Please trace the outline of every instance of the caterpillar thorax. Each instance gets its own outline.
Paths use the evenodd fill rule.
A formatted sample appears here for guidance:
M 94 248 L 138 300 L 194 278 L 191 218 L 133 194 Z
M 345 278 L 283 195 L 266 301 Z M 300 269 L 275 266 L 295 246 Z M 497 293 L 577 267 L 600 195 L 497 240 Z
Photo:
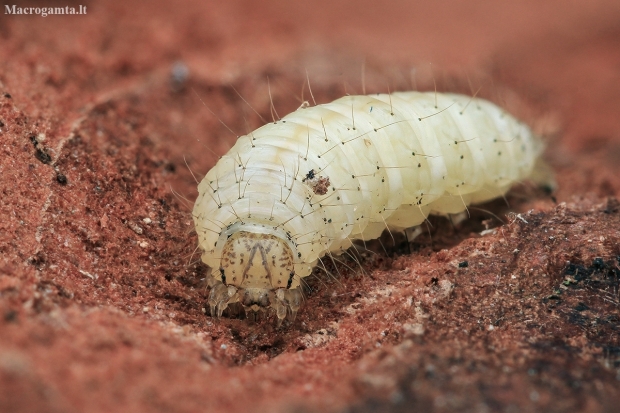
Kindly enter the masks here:
M 485 100 L 462 95 L 412 92 L 365 96 L 347 96 L 327 104 L 301 108 L 278 121 L 266 125 L 240 138 L 207 174 L 199 185 L 193 215 L 204 262 L 212 269 L 210 303 L 212 314 L 220 315 L 230 302 L 241 302 L 247 311 L 273 307 L 280 321 L 289 313 L 293 318 L 301 302 L 300 282 L 324 254 L 342 252 L 356 239 L 374 239 L 385 229 L 400 230 L 419 225 L 430 214 L 449 214 L 463 212 L 468 204 L 486 201 L 503 195 L 513 183 L 530 177 L 543 146 L 527 126 L 497 106 Z

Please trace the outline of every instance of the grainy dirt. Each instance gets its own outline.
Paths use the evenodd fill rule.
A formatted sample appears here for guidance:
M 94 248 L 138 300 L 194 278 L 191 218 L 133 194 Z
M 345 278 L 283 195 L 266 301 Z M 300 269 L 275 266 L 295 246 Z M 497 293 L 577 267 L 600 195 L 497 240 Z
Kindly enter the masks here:
M 0 16 L 0 412 L 197 412 L 356 412 L 389 411 L 613 412 L 620 401 L 620 202 L 620 4 L 616 1 L 425 2 L 321 1 L 297 3 L 285 1 L 66 2 L 61 5 L 87 5 L 87 16 Z M 312 276 L 305 303 L 294 324 L 278 331 L 269 319 L 253 324 L 238 318 L 215 320 L 205 315 L 204 267 L 197 262 L 190 210 L 197 188 L 187 164 L 200 178 L 238 135 L 261 124 L 260 118 L 237 96 L 236 89 L 265 119 L 271 119 L 268 79 L 276 110 L 284 115 L 312 97 L 304 85 L 307 69 L 315 100 L 325 103 L 344 94 L 416 88 L 476 92 L 510 109 L 547 137 L 546 159 L 557 174 L 558 190 L 551 196 L 526 184 L 518 186 L 507 198 L 473 210 L 471 219 L 454 226 L 440 219 L 412 244 L 374 243 L 358 257 L 366 271 L 362 274 L 353 260 L 329 269 L 337 276 Z M 23 6 L 47 6 L 46 2 L 33 0 Z

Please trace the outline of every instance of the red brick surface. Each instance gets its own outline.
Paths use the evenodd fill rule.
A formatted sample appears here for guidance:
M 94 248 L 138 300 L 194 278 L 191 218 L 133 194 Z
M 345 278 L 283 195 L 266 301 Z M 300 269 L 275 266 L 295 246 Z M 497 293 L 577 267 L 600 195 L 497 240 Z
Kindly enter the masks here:
M 280 1 L 84 2 L 89 14 L 82 16 L 0 16 L 0 412 L 185 412 L 394 411 L 613 412 L 620 401 L 620 246 L 620 121 L 620 5 L 617 1 L 423 2 L 332 1 L 298 2 Z M 346 93 L 379 92 L 416 87 L 467 92 L 482 85 L 481 94 L 510 109 L 547 136 L 546 158 L 556 172 L 559 188 L 553 198 L 524 184 L 508 195 L 508 204 L 498 201 L 472 211 L 472 219 L 455 226 L 433 219 L 434 228 L 410 246 L 373 245 L 359 257 L 366 271 L 361 275 L 354 260 L 332 269 L 336 279 L 322 274 L 310 280 L 311 289 L 294 325 L 277 331 L 271 319 L 254 324 L 233 317 L 217 321 L 205 315 L 204 267 L 198 264 L 190 211 L 197 187 L 184 161 L 200 178 L 235 139 L 218 117 L 240 135 L 262 122 L 235 93 L 234 87 L 264 118 L 271 119 L 267 77 L 280 115 L 298 107 L 307 69 L 315 99 L 325 103 Z M 173 79 L 174 68 L 186 67 L 189 77 Z M 47 6 L 35 0 L 23 6 Z M 487 225 L 497 229 L 481 236 Z

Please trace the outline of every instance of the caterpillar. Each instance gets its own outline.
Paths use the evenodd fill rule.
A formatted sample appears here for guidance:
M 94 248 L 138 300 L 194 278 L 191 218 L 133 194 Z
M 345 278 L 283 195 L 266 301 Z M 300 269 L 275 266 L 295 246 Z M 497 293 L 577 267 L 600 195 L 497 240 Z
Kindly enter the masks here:
M 489 101 L 464 95 L 429 92 L 397 92 L 363 96 L 345 96 L 330 103 L 313 106 L 303 105 L 299 109 L 240 138 L 199 183 L 193 216 L 203 261 L 210 269 L 208 284 L 211 288 L 208 301 L 212 316 L 220 317 L 229 304 L 239 302 L 249 316 L 271 308 L 275 311 L 279 325 L 288 316 L 293 321 L 302 301 L 301 283 L 324 254 L 341 254 L 356 240 L 377 239 L 384 229 L 402 230 L 422 224 L 429 214 L 455 214 L 464 211 L 469 204 L 484 202 L 505 194 L 511 185 L 535 175 L 543 144 L 526 125 Z

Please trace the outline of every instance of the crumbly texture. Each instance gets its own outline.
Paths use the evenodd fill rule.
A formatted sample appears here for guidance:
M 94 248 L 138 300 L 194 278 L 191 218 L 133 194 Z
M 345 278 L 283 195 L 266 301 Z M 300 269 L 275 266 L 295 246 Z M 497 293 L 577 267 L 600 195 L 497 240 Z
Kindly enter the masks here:
M 0 411 L 25 412 L 193 411 L 356 412 L 383 411 L 614 411 L 620 401 L 620 343 L 618 338 L 620 227 L 620 142 L 619 7 L 617 0 L 575 4 L 566 1 L 494 3 L 484 1 L 403 3 L 387 9 L 381 2 L 357 2 L 355 20 L 345 2 L 276 2 L 266 5 L 244 0 L 212 4 L 190 0 L 182 7 L 158 0 L 147 2 L 99 2 L 84 16 L 2 16 L 0 54 Z M 368 93 L 407 88 L 433 90 L 433 76 L 441 91 L 472 93 L 482 84 L 480 95 L 492 99 L 548 136 L 545 157 L 556 172 L 558 188 L 552 197 L 526 184 L 514 189 L 507 198 L 470 211 L 472 218 L 455 224 L 435 218 L 411 246 L 387 235 L 382 245 L 369 243 L 353 260 L 325 264 L 333 276 L 310 277 L 305 300 L 294 324 L 278 331 L 272 319 L 252 323 L 234 316 L 217 321 L 205 315 L 205 268 L 199 264 L 190 210 L 197 186 L 184 161 L 200 178 L 239 136 L 261 124 L 261 119 L 238 98 L 232 86 L 268 121 L 272 112 L 266 83 L 269 76 L 275 110 L 282 114 L 295 110 L 307 68 L 315 100 L 326 103 L 347 93 Z M 236 133 L 230 133 L 200 102 L 195 93 Z M 425 61 L 433 61 L 434 76 L 424 75 Z M 414 63 L 418 69 L 414 84 L 408 72 Z M 364 57 L 365 90 L 359 80 Z M 303 99 L 313 103 L 306 85 Z

